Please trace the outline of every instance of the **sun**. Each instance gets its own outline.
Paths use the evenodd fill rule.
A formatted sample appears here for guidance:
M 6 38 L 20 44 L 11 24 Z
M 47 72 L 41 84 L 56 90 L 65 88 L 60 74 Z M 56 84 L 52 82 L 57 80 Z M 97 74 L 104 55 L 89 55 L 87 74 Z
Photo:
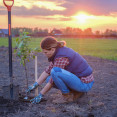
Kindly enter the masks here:
M 79 12 L 79 13 L 74 16 L 74 17 L 79 23 L 84 24 L 86 23 L 89 17 L 87 13 L 83 12 Z

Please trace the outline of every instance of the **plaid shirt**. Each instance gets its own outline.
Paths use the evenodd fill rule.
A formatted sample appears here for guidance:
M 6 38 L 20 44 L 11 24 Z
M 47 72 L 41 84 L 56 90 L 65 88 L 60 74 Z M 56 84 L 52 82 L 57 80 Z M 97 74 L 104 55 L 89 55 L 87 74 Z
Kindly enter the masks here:
M 69 64 L 69 59 L 64 57 L 59 57 L 61 58 L 56 58 L 53 65 L 52 61 L 50 64 L 45 70 L 46 73 L 50 74 L 52 68 L 55 67 L 59 67 L 63 69 Z M 84 77 L 82 77 L 80 78 L 82 82 L 87 83 L 89 83 L 94 80 L 92 73 L 91 75 Z M 50 80 L 51 83 L 53 83 L 52 78 Z

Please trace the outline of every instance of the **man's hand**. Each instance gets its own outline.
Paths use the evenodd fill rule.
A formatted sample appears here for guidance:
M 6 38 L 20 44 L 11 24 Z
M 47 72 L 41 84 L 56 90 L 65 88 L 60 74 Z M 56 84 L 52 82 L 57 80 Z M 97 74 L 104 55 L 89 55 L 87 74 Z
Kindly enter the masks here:
M 39 85 L 36 81 L 31 87 L 30 85 L 26 91 L 27 93 L 30 92 L 39 86 Z
M 39 93 L 39 95 L 29 101 L 32 102 L 34 104 L 38 104 L 42 99 L 43 97 L 41 93 Z

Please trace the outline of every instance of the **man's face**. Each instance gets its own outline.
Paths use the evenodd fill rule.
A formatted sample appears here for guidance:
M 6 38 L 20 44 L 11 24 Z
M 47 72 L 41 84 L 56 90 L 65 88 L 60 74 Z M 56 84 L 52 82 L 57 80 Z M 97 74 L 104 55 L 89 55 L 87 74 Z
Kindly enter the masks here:
M 56 48 L 51 48 L 50 50 L 42 49 L 42 51 L 47 57 L 48 58 L 52 57 L 53 53 L 54 55 L 55 49 Z

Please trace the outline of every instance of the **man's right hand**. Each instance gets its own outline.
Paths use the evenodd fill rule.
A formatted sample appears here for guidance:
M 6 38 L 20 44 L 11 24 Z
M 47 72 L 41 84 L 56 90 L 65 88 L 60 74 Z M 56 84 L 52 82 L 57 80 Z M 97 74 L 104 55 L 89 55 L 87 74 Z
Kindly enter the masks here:
M 32 102 L 34 104 L 36 104 L 40 103 L 41 99 L 42 101 L 43 96 L 40 92 L 39 95 L 29 101 Z
M 33 90 L 39 86 L 39 85 L 36 81 L 33 85 L 29 86 L 27 90 L 26 89 L 27 94 L 29 91 L 29 93 Z

